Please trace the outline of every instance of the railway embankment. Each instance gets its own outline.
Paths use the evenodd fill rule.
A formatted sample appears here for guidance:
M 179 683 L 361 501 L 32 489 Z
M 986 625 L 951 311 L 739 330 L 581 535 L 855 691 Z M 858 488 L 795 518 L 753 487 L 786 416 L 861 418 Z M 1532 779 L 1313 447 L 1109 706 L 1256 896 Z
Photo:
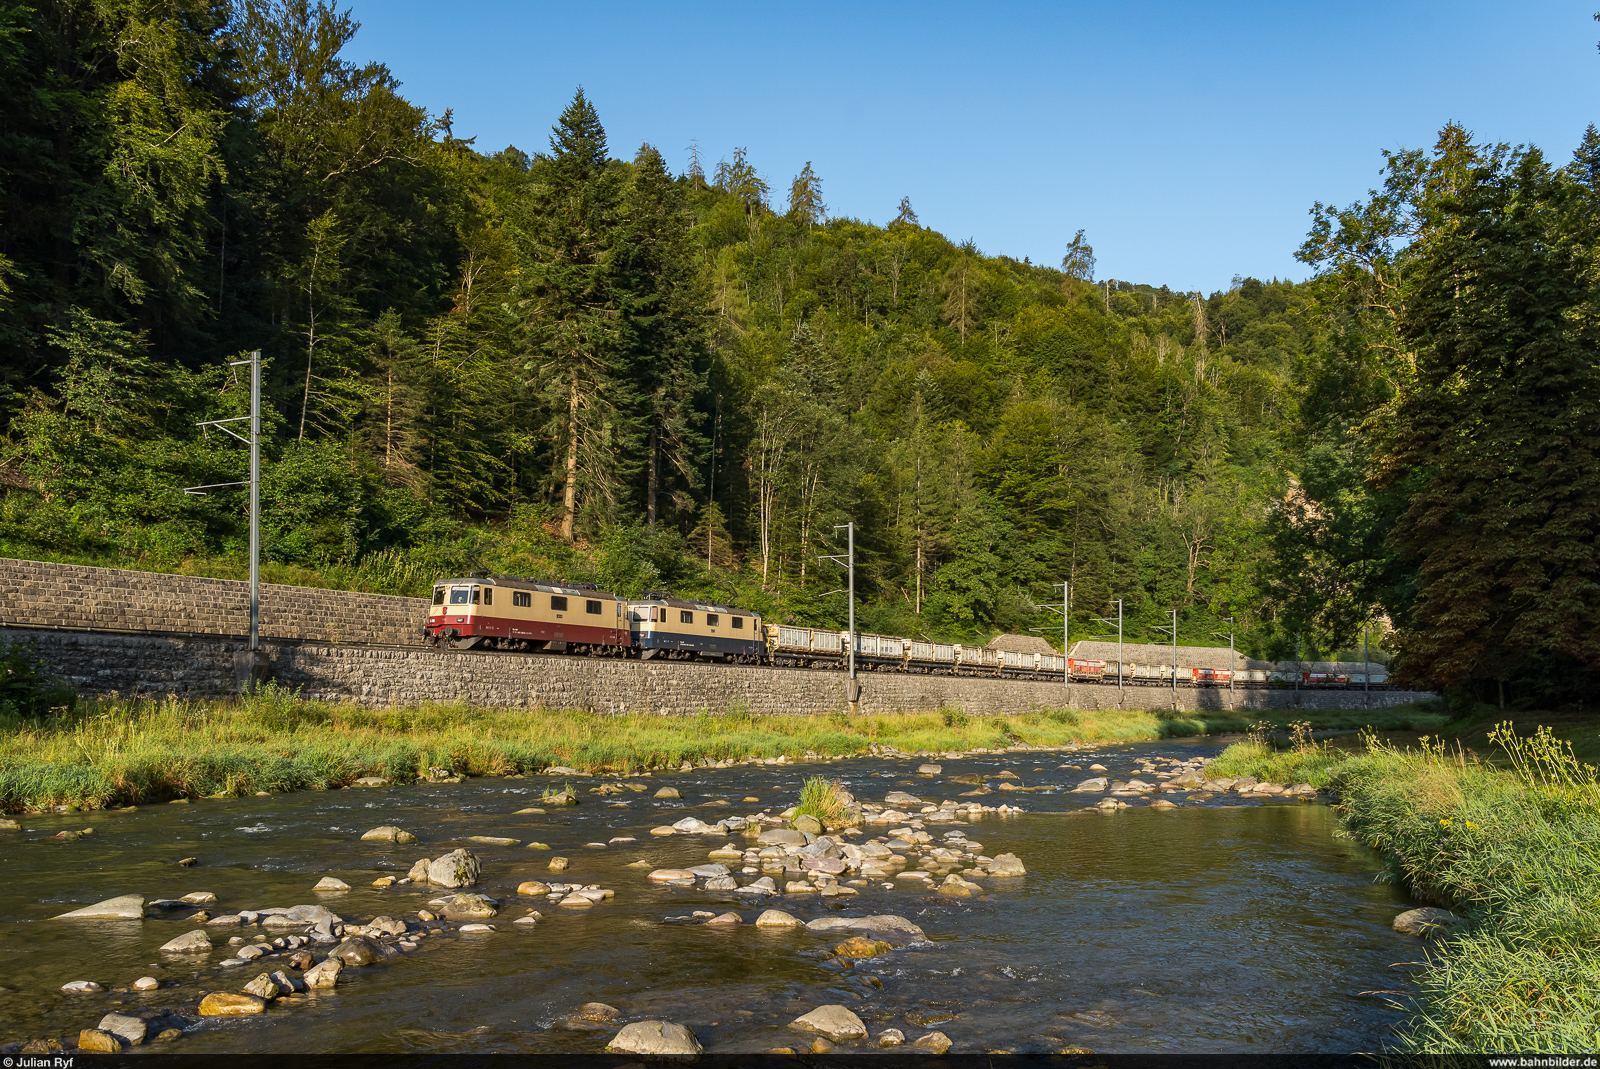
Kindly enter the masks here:
M 763 715 L 826 715 L 845 709 L 842 673 L 816 670 L 373 646 L 266 641 L 258 666 L 252 668 L 245 644 L 238 639 L 0 627 L 0 640 L 31 644 L 53 674 L 84 694 L 219 696 L 236 693 L 251 673 L 320 700 L 383 707 L 432 702 L 458 702 L 478 707 L 575 709 L 605 714 L 642 713 L 687 716 L 744 709 Z M 1266 711 L 1381 710 L 1429 699 L 1433 695 L 1400 691 L 1195 688 L 1082 683 L 880 672 L 862 674 L 861 714 L 956 708 L 975 716 L 1012 715 L 1038 709 L 1208 711 L 1247 714 Z
M 264 649 L 259 659 L 250 658 L 241 639 L 248 632 L 248 586 L 242 582 L 0 558 L 0 638 L 33 644 L 52 672 L 85 694 L 218 696 L 236 693 L 244 682 L 272 680 L 320 700 L 378 706 L 450 701 L 495 708 L 551 708 L 686 716 L 741 707 L 762 715 L 831 713 L 844 707 L 842 673 L 833 671 L 431 649 L 422 644 L 425 600 L 268 584 L 263 588 L 261 622 Z M 975 716 L 1006 715 L 1046 708 L 1239 711 L 1377 709 L 1413 704 L 1432 695 L 1387 690 L 1206 687 L 1114 684 L 876 672 L 864 674 L 860 711 L 868 714 L 958 707 Z

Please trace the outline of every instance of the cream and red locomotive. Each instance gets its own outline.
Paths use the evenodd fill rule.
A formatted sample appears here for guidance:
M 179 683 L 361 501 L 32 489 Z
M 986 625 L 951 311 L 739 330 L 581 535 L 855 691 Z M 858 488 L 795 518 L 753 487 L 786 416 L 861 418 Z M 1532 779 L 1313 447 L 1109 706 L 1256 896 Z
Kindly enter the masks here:
M 435 585 L 424 634 L 429 643 L 456 649 L 482 649 L 679 659 L 688 658 L 758 664 L 766 659 L 767 637 L 758 615 L 724 605 L 683 600 L 655 592 L 633 602 L 587 585 L 568 585 L 504 576 L 451 579 Z
M 848 664 L 849 634 L 835 630 L 784 624 L 765 625 L 758 614 L 727 605 L 681 599 L 659 591 L 631 600 L 585 585 L 501 576 L 449 579 L 436 584 L 423 633 L 429 644 L 458 650 L 475 649 L 730 662 L 796 668 L 842 669 Z M 1016 651 L 857 632 L 855 662 L 859 671 L 943 674 L 1117 683 L 1117 665 L 1104 660 Z M 1120 667 L 1123 682 L 1171 685 L 1175 673 L 1180 684 L 1198 687 L 1230 686 L 1386 687 L 1385 674 L 1366 676 L 1306 671 L 1299 665 L 1252 662 L 1259 667 L 1238 670 L 1128 661 Z

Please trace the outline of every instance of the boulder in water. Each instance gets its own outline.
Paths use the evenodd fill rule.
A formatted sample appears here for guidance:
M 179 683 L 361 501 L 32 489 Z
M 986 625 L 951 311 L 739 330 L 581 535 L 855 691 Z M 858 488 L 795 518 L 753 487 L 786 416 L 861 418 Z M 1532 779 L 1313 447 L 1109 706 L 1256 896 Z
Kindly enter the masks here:
M 444 887 L 467 887 L 478 883 L 481 871 L 481 864 L 474 854 L 463 849 L 456 849 L 430 862 L 427 872 L 427 878 L 430 883 Z
M 54 919 L 95 919 L 99 918 L 142 919 L 144 915 L 145 899 L 140 895 L 126 895 L 109 899 L 58 916 Z
M 704 1049 L 688 1026 L 657 1020 L 632 1022 L 623 1028 L 605 1049 L 608 1053 L 632 1055 L 639 1057 L 679 1060 L 697 1060 Z
M 867 1029 L 859 1017 L 843 1005 L 824 1005 L 794 1020 L 789 1027 L 822 1035 L 835 1042 L 866 1037 Z

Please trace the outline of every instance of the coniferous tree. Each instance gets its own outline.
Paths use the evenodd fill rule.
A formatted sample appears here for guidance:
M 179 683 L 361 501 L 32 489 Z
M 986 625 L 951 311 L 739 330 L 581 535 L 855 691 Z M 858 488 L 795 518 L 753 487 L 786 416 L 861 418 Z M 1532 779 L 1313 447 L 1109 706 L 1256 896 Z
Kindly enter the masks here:
M 1591 192 L 1550 167 L 1538 150 L 1478 152 L 1450 186 L 1420 205 L 1427 225 L 1412 249 L 1411 285 L 1399 333 L 1414 352 L 1415 374 L 1395 405 L 1392 444 L 1380 461 L 1380 478 L 1412 477 L 1420 482 L 1395 526 L 1393 540 L 1417 560 L 1421 584 L 1404 639 L 1407 678 L 1437 687 L 1462 678 L 1505 679 L 1551 659 L 1600 670 L 1600 363 L 1600 298 L 1593 279 L 1599 218 Z
M 648 526 L 656 526 L 664 481 L 692 491 L 697 485 L 698 459 L 706 447 L 694 403 L 707 382 L 710 293 L 695 262 L 689 236 L 687 207 L 658 150 L 644 144 L 635 158 L 633 180 L 626 198 L 626 220 L 617 237 L 617 272 L 628 297 L 626 310 L 629 375 L 641 402 L 636 418 L 644 425 L 645 515 Z
M 811 161 L 807 161 L 802 170 L 791 185 L 788 216 L 809 230 L 826 219 L 826 206 L 822 200 L 821 180 L 812 169 Z
M 629 381 L 622 313 L 624 298 L 618 287 L 612 249 L 622 209 L 622 172 L 609 159 L 605 132 L 595 109 L 580 88 L 552 131 L 549 156 L 539 159 L 516 219 L 525 263 L 519 310 L 531 359 L 527 367 L 557 406 L 551 430 L 561 444 L 562 537 L 573 540 L 580 503 L 580 469 L 589 500 L 598 504 L 615 499 L 615 474 L 626 455 L 628 417 L 635 398 L 635 385 Z

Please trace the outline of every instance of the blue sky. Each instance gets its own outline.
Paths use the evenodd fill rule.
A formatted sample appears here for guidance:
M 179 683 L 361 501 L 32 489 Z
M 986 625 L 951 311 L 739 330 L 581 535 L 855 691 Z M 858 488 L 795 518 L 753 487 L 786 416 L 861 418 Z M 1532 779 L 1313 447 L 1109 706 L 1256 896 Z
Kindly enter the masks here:
M 580 83 L 594 100 L 618 156 L 649 140 L 680 170 L 693 140 L 711 164 L 743 145 L 780 197 L 807 159 L 822 178 L 830 212 L 885 223 L 908 195 L 924 224 L 985 251 L 1055 264 L 1080 226 L 1097 250 L 1097 275 L 1210 292 L 1239 275 L 1305 277 L 1294 256 L 1314 200 L 1348 203 L 1377 182 L 1382 149 L 1428 146 L 1446 120 L 1460 121 L 1482 139 L 1536 144 L 1564 161 L 1596 114 L 1600 61 L 1595 2 L 1448 3 L 897 3 L 681 4 L 353 0 L 362 30 L 345 54 L 389 63 L 409 98 L 433 111 L 454 110 L 456 135 L 476 137 L 479 148 L 545 149 L 550 125 Z

